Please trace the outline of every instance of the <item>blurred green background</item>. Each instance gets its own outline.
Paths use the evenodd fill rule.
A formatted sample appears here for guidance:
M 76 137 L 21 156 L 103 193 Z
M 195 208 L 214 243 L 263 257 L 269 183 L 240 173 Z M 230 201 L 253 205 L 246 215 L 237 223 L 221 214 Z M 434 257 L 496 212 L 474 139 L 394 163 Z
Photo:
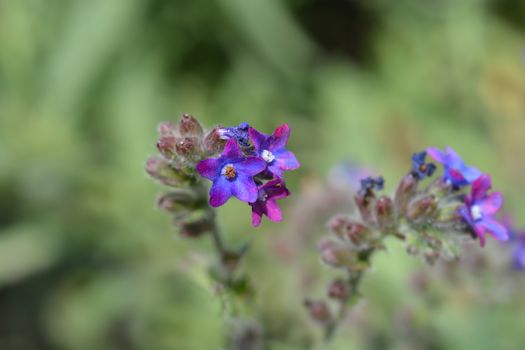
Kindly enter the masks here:
M 518 0 L 207 0 L 0 0 L 0 349 L 169 349 L 184 350 L 223 349 L 230 328 L 205 276 L 206 257 L 212 246 L 206 240 L 192 241 L 179 237 L 168 216 L 155 209 L 155 195 L 162 188 L 146 177 L 142 168 L 147 155 L 155 153 L 156 124 L 163 120 L 176 120 L 181 112 L 191 113 L 211 127 L 216 124 L 231 125 L 245 121 L 268 133 L 286 121 L 293 129 L 290 145 L 304 166 L 287 178 L 294 194 L 322 191 L 323 179 L 334 165 L 347 158 L 384 173 L 389 191 L 408 168 L 410 154 L 428 145 L 452 146 L 473 164 L 493 175 L 495 186 L 506 194 L 508 211 L 523 225 L 525 122 L 525 2 Z M 505 271 L 505 251 L 492 241 L 483 253 L 504 261 L 498 265 L 490 258 L 481 270 L 458 264 L 456 280 L 427 267 L 423 275 L 434 276 L 434 300 L 413 295 L 408 278 L 424 265 L 393 244 L 388 253 L 381 254 L 365 285 L 366 300 L 343 328 L 334 349 L 522 349 L 525 338 L 522 319 L 525 302 L 522 275 Z M 318 330 L 308 320 L 300 302 L 305 295 L 322 296 L 322 282 L 306 291 L 300 276 L 309 267 L 330 274 L 318 265 L 314 241 L 325 232 L 322 220 L 314 237 L 302 242 L 300 203 L 291 198 L 285 204 L 284 224 L 265 223 L 259 230 L 251 229 L 249 208 L 233 201 L 219 211 L 230 245 L 250 241 L 253 246 L 244 268 L 255 278 L 259 304 L 252 317 L 259 320 L 265 336 L 264 349 L 304 349 Z

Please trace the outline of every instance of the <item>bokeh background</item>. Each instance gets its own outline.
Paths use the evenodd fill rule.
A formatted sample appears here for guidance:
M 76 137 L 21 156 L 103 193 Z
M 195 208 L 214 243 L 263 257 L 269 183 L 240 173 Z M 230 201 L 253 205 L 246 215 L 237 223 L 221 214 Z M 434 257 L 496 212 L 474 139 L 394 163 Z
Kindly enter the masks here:
M 207 241 L 180 238 L 167 216 L 155 209 L 155 196 L 162 188 L 145 176 L 143 165 L 147 155 L 155 153 L 156 125 L 163 120 L 176 120 L 181 112 L 191 113 L 209 126 L 238 124 L 244 120 L 266 132 L 287 121 L 293 128 L 290 145 L 304 166 L 287 178 L 296 197 L 286 201 L 284 224 L 265 223 L 259 230 L 251 229 L 248 206 L 231 202 L 219 212 L 230 245 L 250 242 L 252 248 L 244 267 L 256 279 L 257 309 L 251 314 L 265 334 L 264 349 L 306 349 L 318 331 L 301 307 L 304 296 L 321 296 L 329 271 L 319 266 L 315 241 L 325 233 L 323 219 L 344 209 L 314 216 L 309 211 L 326 189 L 331 169 L 346 159 L 384 174 L 389 191 L 408 168 L 410 154 L 428 145 L 452 146 L 470 162 L 493 175 L 495 186 L 506 194 L 506 207 L 518 225 L 524 225 L 525 78 L 525 2 L 518 0 L 202 0 L 0 0 L 0 350 L 66 349 L 168 349 L 183 350 L 224 349 L 230 327 L 204 271 L 211 244 Z M 509 250 L 492 241 L 479 257 L 476 246 L 466 254 L 477 258 L 431 268 L 407 254 L 394 242 L 376 260 L 376 267 L 365 281 L 365 298 L 341 330 L 333 349 L 523 349 L 524 275 L 509 268 Z M 305 225 L 305 216 L 320 220 Z

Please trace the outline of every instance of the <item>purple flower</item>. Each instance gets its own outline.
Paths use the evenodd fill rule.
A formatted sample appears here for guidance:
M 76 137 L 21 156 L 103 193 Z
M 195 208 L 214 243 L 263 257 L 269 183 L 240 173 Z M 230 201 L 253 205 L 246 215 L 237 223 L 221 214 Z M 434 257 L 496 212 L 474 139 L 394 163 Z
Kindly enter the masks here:
M 436 169 L 435 164 L 431 163 L 426 163 L 427 151 L 423 151 L 418 153 L 414 153 L 412 157 L 412 173 L 417 179 L 422 180 L 433 175 Z
M 260 225 L 262 220 L 262 216 L 266 215 L 271 221 L 278 222 L 282 221 L 282 215 L 281 210 L 275 201 L 289 196 L 290 194 L 283 181 L 279 179 L 275 179 L 270 181 L 259 187 L 257 201 L 250 204 L 252 207 L 252 225 L 256 227 Z
M 487 192 L 491 187 L 491 180 L 490 176 L 483 174 L 473 183 L 470 195 L 465 196 L 465 205 L 461 207 L 460 212 L 461 215 L 474 231 L 479 238 L 481 246 L 485 246 L 485 234 L 489 232 L 496 240 L 505 241 L 509 238 L 507 230 L 505 226 L 493 218 L 493 217 L 503 205 L 503 197 L 501 193 L 497 192 L 493 192 L 487 196 Z
M 244 202 L 252 203 L 256 201 L 258 197 L 258 189 L 252 177 L 265 170 L 266 166 L 265 161 L 257 157 L 244 157 L 235 139 L 230 139 L 227 143 L 222 154 L 219 158 L 211 158 L 203 160 L 197 164 L 197 170 L 202 176 L 214 182 L 210 191 L 210 205 L 213 207 L 218 207 L 224 204 L 232 195 Z
M 300 167 L 300 164 L 293 153 L 285 148 L 290 134 L 290 129 L 287 123 L 276 129 L 272 135 L 268 136 L 259 132 L 253 128 L 249 127 L 249 134 L 257 153 L 268 165 L 267 169 L 275 176 L 282 179 L 283 171 L 294 170 Z
M 442 151 L 434 147 L 429 147 L 426 152 L 436 161 L 442 164 L 445 168 L 444 177 L 445 181 L 451 184 L 455 187 L 462 187 L 473 183 L 476 179 L 480 177 L 482 173 L 476 168 L 466 165 L 458 154 L 450 147 L 446 147 L 445 152 Z

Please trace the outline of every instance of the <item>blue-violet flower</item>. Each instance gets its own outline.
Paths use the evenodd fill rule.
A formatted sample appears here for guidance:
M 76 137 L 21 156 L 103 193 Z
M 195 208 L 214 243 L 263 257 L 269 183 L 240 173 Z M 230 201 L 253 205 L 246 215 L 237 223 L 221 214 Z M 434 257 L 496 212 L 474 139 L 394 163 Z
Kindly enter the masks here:
M 493 218 L 493 217 L 503 205 L 503 197 L 501 193 L 497 192 L 493 192 L 487 195 L 488 190 L 491 188 L 491 177 L 485 174 L 474 181 L 471 189 L 471 193 L 465 197 L 465 205 L 461 207 L 460 212 L 461 215 L 474 231 L 479 238 L 481 246 L 485 246 L 485 234 L 489 232 L 496 240 L 505 241 L 509 238 L 507 230 L 505 226 Z
M 277 178 L 282 178 L 284 171 L 294 170 L 300 167 L 300 164 L 293 153 L 285 148 L 290 134 L 290 129 L 287 123 L 276 129 L 271 136 L 261 133 L 253 128 L 249 127 L 249 134 L 257 153 L 268 165 L 267 169 Z
M 436 165 L 432 163 L 426 163 L 427 151 L 421 151 L 423 152 L 414 153 L 412 157 L 412 173 L 418 180 L 422 180 L 433 175 L 436 169 Z
M 252 224 L 256 227 L 260 225 L 262 220 L 262 216 L 266 215 L 271 221 L 278 222 L 282 221 L 282 215 L 281 210 L 275 201 L 290 196 L 290 193 L 281 179 L 274 179 L 262 185 L 258 189 L 258 197 L 256 202 L 250 204 L 252 207 Z
M 204 177 L 212 181 L 213 184 L 210 190 L 210 205 L 213 207 L 218 207 L 224 204 L 232 195 L 244 202 L 252 203 L 256 201 L 258 197 L 258 189 L 252 177 L 265 170 L 266 162 L 260 158 L 256 157 L 244 157 L 235 139 L 230 139 L 227 143 L 223 152 L 219 158 L 211 158 L 203 160 L 197 164 L 197 171 Z

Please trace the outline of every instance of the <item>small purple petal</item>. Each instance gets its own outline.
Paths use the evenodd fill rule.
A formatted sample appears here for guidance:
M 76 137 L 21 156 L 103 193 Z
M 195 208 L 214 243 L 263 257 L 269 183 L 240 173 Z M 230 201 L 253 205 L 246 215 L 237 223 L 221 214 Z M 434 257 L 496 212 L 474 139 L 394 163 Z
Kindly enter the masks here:
M 268 171 L 272 174 L 277 178 L 279 179 L 283 179 L 283 170 L 282 170 L 277 162 L 273 162 L 272 164 L 268 165 Z
M 232 182 L 231 192 L 234 196 L 240 200 L 248 203 L 252 203 L 257 201 L 258 196 L 258 192 L 257 187 L 254 181 L 251 177 L 239 174 L 236 180 Z
M 445 150 L 445 157 L 446 161 L 450 167 L 457 168 L 461 167 L 464 163 L 463 160 L 459 154 L 454 150 L 450 147 L 446 147 Z
M 277 163 L 278 167 L 282 170 L 294 170 L 300 167 L 300 164 L 294 154 L 290 151 L 284 150 L 279 151 L 274 154 L 276 158 L 275 162 Z
M 265 191 L 269 198 L 276 200 L 282 199 L 287 197 L 290 195 L 290 191 L 286 188 L 284 184 L 281 185 L 283 186 L 275 186 L 266 188 Z M 279 182 L 283 181 L 279 179 L 280 180 Z
M 265 146 L 264 144 L 266 140 L 269 136 L 262 133 L 261 133 L 255 129 L 250 127 L 249 130 L 250 139 L 251 139 L 254 146 L 257 151 L 262 151 Z
M 479 226 L 475 226 L 477 227 L 474 227 L 475 232 L 478 237 L 480 241 L 480 246 L 483 247 L 484 247 L 486 243 L 485 234 L 484 230 L 479 228 Z
M 238 172 L 248 175 L 253 176 L 258 174 L 265 170 L 268 164 L 262 159 L 258 157 L 251 157 L 234 164 Z
M 485 174 L 481 176 L 472 184 L 471 195 L 474 202 L 478 201 L 482 199 L 486 196 L 486 192 L 491 188 L 491 177 Z
M 472 183 L 482 175 L 481 171 L 474 167 L 465 165 L 466 164 L 462 164 L 459 168 L 459 170 L 466 181 L 470 184 Z
M 491 216 L 495 214 L 500 210 L 503 205 L 503 200 L 504 202 L 503 195 L 499 192 L 494 192 L 480 200 L 478 204 L 481 208 L 484 215 L 488 215 Z
M 211 159 L 207 159 L 203 160 L 197 164 L 196 168 L 200 175 L 210 180 L 213 180 L 217 174 L 217 171 L 220 164 L 219 163 L 219 159 L 215 158 L 209 158 Z
M 218 177 L 211 187 L 210 192 L 210 205 L 213 207 L 217 207 L 221 206 L 227 202 L 232 195 L 231 183 L 223 177 Z
M 450 180 L 453 185 L 458 186 L 463 186 L 468 185 L 468 181 L 466 180 L 461 172 L 455 169 L 450 168 L 445 170 L 445 177 L 449 180 Z
M 275 201 L 271 199 L 270 199 L 266 201 L 266 207 L 267 215 L 270 220 L 275 222 L 279 222 L 282 221 L 282 214 L 281 210 Z
M 428 147 L 427 150 L 428 155 L 436 161 L 440 163 L 445 163 L 446 161 L 446 156 L 444 152 L 443 152 L 439 149 L 435 147 Z
M 241 158 L 242 154 L 241 153 L 240 147 L 238 145 L 236 140 L 234 139 L 229 139 L 226 144 L 222 156 L 221 154 L 221 158 L 231 158 L 229 159 Z
M 473 219 L 472 218 L 470 210 L 468 205 L 465 205 L 460 208 L 460 214 L 471 227 L 474 228 L 475 224 Z
M 262 221 L 262 217 L 264 213 L 264 209 L 261 203 L 255 203 L 253 204 L 252 205 L 252 225 L 255 227 L 261 226 L 260 225 Z
M 290 128 L 288 124 L 284 124 L 276 129 L 273 134 L 272 134 L 268 140 L 268 147 L 270 151 L 279 150 L 285 148 L 289 138 L 290 134 Z
M 496 239 L 502 241 L 507 241 L 509 237 L 508 234 L 507 230 L 504 225 L 495 220 L 490 218 L 486 218 L 477 224 L 477 226 L 479 226 L 485 231 L 489 233 Z

